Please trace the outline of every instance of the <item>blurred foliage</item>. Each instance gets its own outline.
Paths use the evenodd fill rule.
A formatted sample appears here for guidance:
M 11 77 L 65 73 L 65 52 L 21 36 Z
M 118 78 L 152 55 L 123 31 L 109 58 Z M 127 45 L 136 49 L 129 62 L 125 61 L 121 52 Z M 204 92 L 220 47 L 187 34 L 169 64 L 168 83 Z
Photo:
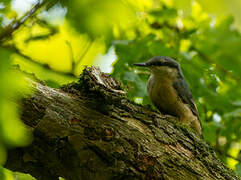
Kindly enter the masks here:
M 16 172 L 12 173 L 10 170 L 2 168 L 1 166 L 0 168 L 0 179 L 3 180 L 34 180 L 36 179 L 31 176 L 32 175 Z
M 28 91 L 25 79 L 17 72 L 11 69 L 11 64 L 17 64 L 21 70 L 32 73 L 52 87 L 57 88 L 63 84 L 75 81 L 85 65 L 96 65 L 100 64 L 104 71 L 108 70 L 107 64 L 114 61 L 112 74 L 124 84 L 128 91 L 128 97 L 138 103 L 150 104 L 146 89 L 146 84 L 150 71 L 134 67 L 132 63 L 145 61 L 153 56 L 159 55 L 170 56 L 178 60 L 197 104 L 202 122 L 205 140 L 214 147 L 220 158 L 232 168 L 236 169 L 237 173 L 241 175 L 241 161 L 239 154 L 241 147 L 240 141 L 241 135 L 241 90 L 240 86 L 241 78 L 241 38 L 240 34 L 241 24 L 232 17 L 240 20 L 240 9 L 241 5 L 239 0 L 231 1 L 181 0 L 104 0 L 100 1 L 94 0 L 44 0 L 40 1 L 34 0 L 1 0 L 0 5 L 0 85 L 0 164 L 3 164 L 6 158 L 6 148 L 10 146 L 23 146 L 30 142 L 30 137 L 19 119 L 19 110 L 16 104 L 22 96 L 19 92 L 25 93 Z M 108 53 L 101 58 L 99 54 Z M 0 168 L 0 176 L 4 171 Z M 209 12 L 218 14 L 209 14 Z
M 115 44 L 115 48 L 118 59 L 114 66 L 113 75 L 121 80 L 128 88 L 130 97 L 135 101 L 135 97 L 142 97 L 144 105 L 150 103 L 145 87 L 150 73 L 145 70 L 134 67 L 133 63 L 145 61 L 150 58 L 157 55 L 161 55 L 173 57 L 180 62 L 182 69 L 197 104 L 202 122 L 205 140 L 213 146 L 220 156 L 223 161 L 227 163 L 233 168 L 237 161 L 236 157 L 238 152 L 241 148 L 240 143 L 241 128 L 240 114 L 241 116 L 240 105 L 241 91 L 240 86 L 241 78 L 241 38 L 240 34 L 233 26 L 233 18 L 229 16 L 213 18 L 206 13 L 202 8 L 200 4 L 194 1 L 191 6 L 189 13 L 185 13 L 181 10 L 176 9 L 173 4 L 163 1 L 153 9 L 143 15 L 143 20 L 136 28 L 136 37 L 128 40 L 119 41 Z M 235 158 L 235 160 L 229 158 L 231 157 Z
M 205 0 L 197 0 L 201 5 L 206 12 L 212 13 L 212 17 L 215 14 L 222 17 L 229 15 L 231 15 L 235 18 L 235 22 L 234 23 L 235 27 L 241 30 L 241 17 L 240 4 L 240 0 L 234 0 L 230 1 L 224 0 L 211 0 L 213 1 Z M 189 5 L 192 3 L 192 0 L 173 0 L 174 3 L 173 4 L 176 8 L 181 9 L 182 9 L 185 11 L 190 11 Z

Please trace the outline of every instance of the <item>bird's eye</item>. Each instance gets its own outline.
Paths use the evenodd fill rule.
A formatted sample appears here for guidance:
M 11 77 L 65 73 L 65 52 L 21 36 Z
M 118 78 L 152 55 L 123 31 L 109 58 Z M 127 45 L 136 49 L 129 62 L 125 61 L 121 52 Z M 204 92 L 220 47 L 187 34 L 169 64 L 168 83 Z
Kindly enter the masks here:
M 162 64 L 162 62 L 160 61 L 158 61 L 153 64 L 156 66 L 161 66 Z

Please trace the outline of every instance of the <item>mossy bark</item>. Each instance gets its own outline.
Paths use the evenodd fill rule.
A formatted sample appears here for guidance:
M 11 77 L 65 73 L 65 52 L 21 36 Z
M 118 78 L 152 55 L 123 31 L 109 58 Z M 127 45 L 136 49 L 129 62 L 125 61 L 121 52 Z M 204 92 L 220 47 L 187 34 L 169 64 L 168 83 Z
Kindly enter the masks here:
M 164 115 L 148 107 L 144 107 L 128 100 L 119 83 L 108 75 L 101 72 L 96 68 L 92 67 L 84 70 L 78 82 L 64 86 L 60 89 L 54 89 L 37 82 L 33 83 L 37 91 L 30 97 L 26 97 L 22 102 L 22 121 L 33 131 L 34 139 L 32 144 L 27 147 L 12 149 L 8 151 L 8 157 L 5 167 L 15 171 L 19 171 L 30 174 L 40 180 L 53 180 L 59 177 L 63 177 L 69 180 L 92 180 L 96 179 L 100 180 L 137 179 L 171 179 L 176 180 L 181 179 L 185 180 L 200 179 L 238 179 L 231 170 L 226 167 L 217 157 L 212 149 L 201 139 L 193 131 L 182 125 L 178 124 L 175 117 Z

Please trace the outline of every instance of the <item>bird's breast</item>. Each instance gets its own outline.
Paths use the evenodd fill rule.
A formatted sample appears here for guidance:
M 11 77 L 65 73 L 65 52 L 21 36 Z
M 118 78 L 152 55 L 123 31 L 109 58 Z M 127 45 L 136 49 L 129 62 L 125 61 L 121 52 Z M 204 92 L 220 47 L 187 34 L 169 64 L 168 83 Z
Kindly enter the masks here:
M 155 106 L 161 111 L 172 115 L 176 115 L 176 108 L 174 108 L 177 104 L 179 100 L 179 98 L 174 88 L 173 87 L 172 81 L 170 79 L 163 77 L 155 77 L 153 74 L 149 79 L 147 87 L 147 89 L 150 99 Z

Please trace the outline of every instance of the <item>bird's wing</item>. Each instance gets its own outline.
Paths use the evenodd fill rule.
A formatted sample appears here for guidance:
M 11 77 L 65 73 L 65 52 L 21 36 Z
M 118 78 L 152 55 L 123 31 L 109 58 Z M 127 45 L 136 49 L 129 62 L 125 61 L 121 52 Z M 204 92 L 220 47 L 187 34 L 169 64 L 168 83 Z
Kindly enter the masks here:
M 179 78 L 173 85 L 173 86 L 176 90 L 179 96 L 185 104 L 188 104 L 190 108 L 194 115 L 198 117 L 199 120 L 199 118 L 198 111 L 194 101 L 192 95 L 188 86 L 184 78 Z

